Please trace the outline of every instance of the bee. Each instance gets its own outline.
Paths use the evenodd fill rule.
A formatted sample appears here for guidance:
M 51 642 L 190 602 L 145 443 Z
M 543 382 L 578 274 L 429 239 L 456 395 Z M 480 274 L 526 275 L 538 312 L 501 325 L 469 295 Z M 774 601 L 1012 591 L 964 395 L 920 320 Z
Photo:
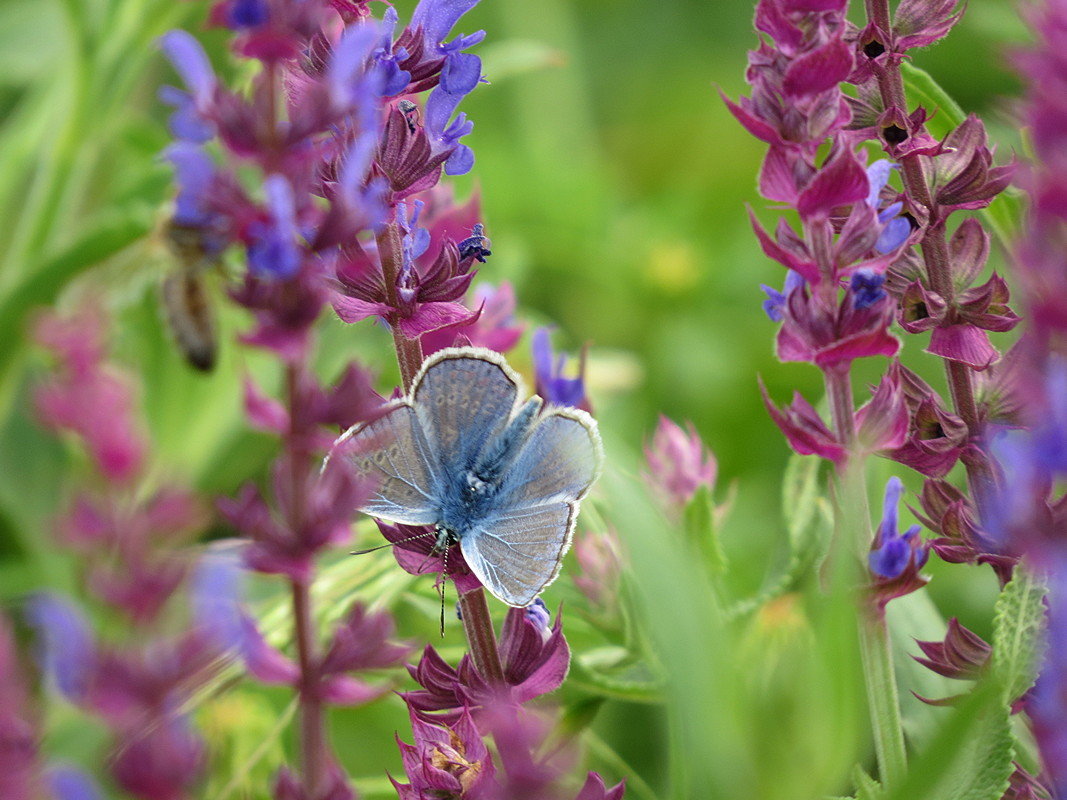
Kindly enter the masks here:
M 188 364 L 203 372 L 211 372 L 216 364 L 218 351 L 218 338 L 215 308 L 207 285 L 206 272 L 216 264 L 216 258 L 205 242 L 206 231 L 200 227 L 183 225 L 171 219 L 165 226 L 165 240 L 177 263 L 164 278 L 161 287 L 161 298 L 166 320 L 178 347 Z

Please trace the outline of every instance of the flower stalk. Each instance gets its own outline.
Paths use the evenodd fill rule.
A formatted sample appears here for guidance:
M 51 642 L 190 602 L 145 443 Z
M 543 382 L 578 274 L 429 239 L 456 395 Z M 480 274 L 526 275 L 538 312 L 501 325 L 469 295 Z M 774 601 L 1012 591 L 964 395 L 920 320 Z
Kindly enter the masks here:
M 491 616 L 483 588 L 479 587 L 460 595 L 459 603 L 465 632 L 475 666 L 488 682 L 500 685 L 504 679 Z M 398 305 L 397 280 L 403 262 L 402 239 L 399 225 L 393 221 L 381 227 L 375 236 L 385 285 L 392 305 Z M 392 330 L 395 349 L 405 392 L 409 391 L 423 359 L 421 343 L 418 338 L 407 338 L 398 325 L 392 324 Z
M 860 646 L 868 705 L 881 783 L 888 787 L 897 785 L 906 774 L 907 761 L 891 645 L 883 605 L 872 600 L 862 604 L 859 628 Z M 848 370 L 827 370 L 824 374 L 827 393 L 830 399 L 834 432 L 850 453 L 839 473 L 839 495 L 835 510 L 837 526 L 848 538 L 839 539 L 859 554 L 865 554 L 871 543 L 865 471 L 866 455 L 855 449 L 856 436 L 851 383 Z
M 402 237 L 398 224 L 393 220 L 380 228 L 375 237 L 379 254 L 384 282 L 390 303 L 394 308 L 399 304 L 397 282 L 403 262 Z M 409 390 L 421 364 L 423 357 L 421 344 L 418 338 L 407 338 L 395 322 L 391 328 L 403 385 L 405 392 Z
M 305 788 L 311 797 L 318 797 L 326 783 L 325 717 L 318 691 L 319 682 L 313 614 L 310 593 L 310 580 L 291 576 L 290 580 L 297 659 L 300 671 L 298 687 L 301 771 Z M 300 403 L 303 363 L 299 361 L 286 367 L 289 429 L 283 443 L 290 469 L 291 500 L 288 524 L 294 535 L 303 529 L 305 509 L 304 498 L 310 464 L 310 455 L 302 444 L 305 438 L 298 427 L 304 416 L 301 412 Z
M 952 273 L 944 218 L 935 217 L 936 206 L 919 152 L 913 151 L 898 157 L 902 180 L 907 196 L 928 212 L 931 223 L 926 226 L 919 244 L 929 285 L 950 307 L 955 303 L 956 294 Z M 981 421 L 974 390 L 972 370 L 961 362 L 945 359 L 945 366 L 955 411 L 966 424 L 972 441 L 981 435 Z M 972 496 L 980 508 L 993 489 L 993 476 L 988 458 L 979 448 L 971 448 L 972 452 L 963 459 Z M 907 109 L 907 102 L 903 79 L 898 62 L 890 59 L 884 69 L 877 72 L 877 80 L 883 103 L 886 108 Z M 864 0 L 865 8 L 870 22 L 883 32 L 891 29 L 889 0 Z

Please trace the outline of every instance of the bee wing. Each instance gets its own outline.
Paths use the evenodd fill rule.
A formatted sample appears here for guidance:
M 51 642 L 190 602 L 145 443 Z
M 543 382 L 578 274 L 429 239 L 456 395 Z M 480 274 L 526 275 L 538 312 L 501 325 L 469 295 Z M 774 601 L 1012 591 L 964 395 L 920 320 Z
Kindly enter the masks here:
M 439 483 L 432 450 L 413 408 L 406 401 L 399 401 L 382 416 L 370 422 L 352 427 L 334 444 L 353 464 L 359 473 L 378 482 L 375 492 L 360 508 L 364 513 L 394 522 L 411 525 L 436 524 L 439 516 L 438 488 Z

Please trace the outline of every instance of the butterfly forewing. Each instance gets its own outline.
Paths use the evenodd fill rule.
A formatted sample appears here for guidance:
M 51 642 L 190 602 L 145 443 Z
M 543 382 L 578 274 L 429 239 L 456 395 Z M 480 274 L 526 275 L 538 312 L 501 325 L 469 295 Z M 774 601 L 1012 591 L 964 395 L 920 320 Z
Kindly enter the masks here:
M 574 409 L 552 408 L 545 413 L 535 426 L 508 470 L 498 494 L 501 510 L 513 510 L 544 505 L 555 502 L 574 502 L 583 497 L 598 475 L 601 459 L 601 447 L 594 420 L 585 413 Z
M 436 499 L 438 482 L 429 447 L 414 410 L 406 403 L 399 403 L 381 417 L 354 430 L 350 436 L 344 437 L 347 454 L 359 473 L 377 481 L 376 491 L 359 509 L 365 513 L 394 522 L 412 525 L 429 525 L 438 522 L 439 508 Z
M 464 535 L 460 542 L 464 557 L 475 574 L 495 596 L 512 606 L 526 606 L 556 577 L 564 554 L 569 547 L 575 517 L 577 513 L 577 504 L 555 503 L 522 510 L 502 511 Z
M 518 391 L 517 382 L 500 357 L 485 351 L 485 355 L 470 358 L 469 351 L 444 350 L 430 358 L 414 388 L 411 398 L 419 420 L 438 459 L 437 463 L 447 475 L 470 469 L 487 442 L 502 431 L 514 410 Z M 465 357 L 456 354 L 469 352 Z

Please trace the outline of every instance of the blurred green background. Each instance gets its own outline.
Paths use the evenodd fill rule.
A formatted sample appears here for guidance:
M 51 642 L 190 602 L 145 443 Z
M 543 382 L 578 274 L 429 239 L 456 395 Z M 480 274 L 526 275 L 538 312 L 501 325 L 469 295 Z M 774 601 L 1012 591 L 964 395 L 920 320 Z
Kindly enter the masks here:
M 747 223 L 746 202 L 770 218 L 753 188 L 763 148 L 740 129 L 716 94 L 741 95 L 746 50 L 755 44 L 746 0 L 580 0 L 483 0 L 458 29 L 489 31 L 481 50 L 490 82 L 463 104 L 477 126 L 469 141 L 478 157 L 472 174 L 456 182 L 460 197 L 479 190 L 494 254 L 477 281 L 514 283 L 526 325 L 555 324 L 557 345 L 573 351 L 590 343 L 589 389 L 618 474 L 637 480 L 636 454 L 661 414 L 694 423 L 719 460 L 719 500 L 736 483 L 736 498 L 722 534 L 736 594 L 754 593 L 784 558 L 780 497 L 788 450 L 759 402 L 757 373 L 780 402 L 797 388 L 814 402 L 821 396 L 821 377 L 809 366 L 776 364 L 772 349 L 774 326 L 762 313 L 760 283 L 781 285 L 781 268 L 760 255 Z M 45 583 L 77 592 L 77 564 L 52 546 L 48 528 L 69 479 L 81 473 L 76 454 L 35 425 L 28 398 L 44 362 L 25 337 L 34 310 L 91 290 L 116 313 L 116 357 L 139 375 L 160 481 L 181 480 L 211 495 L 230 495 L 244 481 L 262 478 L 274 442 L 246 429 L 240 413 L 239 376 L 248 370 L 271 386 L 270 360 L 236 347 L 232 338 L 247 322 L 231 311 L 224 315 L 223 362 L 210 377 L 190 372 L 162 329 L 156 289 L 167 259 L 157 231 L 171 194 L 168 169 L 157 158 L 167 139 L 157 86 L 175 80 L 154 49 L 155 37 L 178 24 L 199 31 L 207 4 L 151 0 L 2 0 L 0 12 L 0 596 L 10 602 Z M 1003 147 L 1017 147 L 1010 100 L 1019 89 L 1003 54 L 1026 37 L 1013 2 L 974 0 L 949 40 L 915 57 L 966 110 L 981 114 Z M 639 773 L 634 797 L 657 797 L 671 769 L 668 749 L 681 747 L 661 707 L 603 687 L 591 763 L 613 778 Z M 399 701 L 334 716 L 338 745 L 354 775 L 369 776 L 400 767 L 391 734 L 406 725 Z M 995 582 L 983 571 L 933 564 L 931 594 L 942 610 L 987 633 Z M 329 377 L 349 358 L 362 358 L 382 375 L 383 386 L 396 378 L 387 336 L 379 329 L 323 320 L 321 372 Z M 344 585 L 362 593 L 407 591 L 400 611 L 404 635 L 432 636 L 432 591 L 386 571 L 385 559 L 346 569 Z M 258 732 L 272 729 L 288 695 L 248 688 L 215 702 L 203 714 L 224 740 L 237 721 Z M 54 710 L 48 748 L 89 761 L 94 745 L 77 713 Z M 679 585 L 642 606 L 653 626 L 670 614 L 698 616 L 700 592 Z M 714 684 L 709 655 L 696 644 L 665 655 Z M 223 75 L 241 71 L 226 56 L 224 31 L 200 31 Z M 576 652 L 604 645 L 578 614 L 572 640 Z M 940 367 L 909 341 L 909 362 L 936 382 Z M 561 582 L 545 593 L 550 607 L 577 594 Z M 450 630 L 444 648 L 454 658 L 462 651 L 460 631 Z M 511 357 L 518 367 L 529 368 L 528 336 Z M 872 486 L 883 485 L 891 466 L 878 463 Z M 875 380 L 882 364 L 870 364 L 859 378 Z M 727 782 L 702 796 L 733 796 Z M 805 796 L 781 788 L 760 796 Z M 371 573 L 386 575 L 382 584 L 362 582 Z M 403 21 L 414 3 L 397 3 Z M 585 700 L 578 674 L 573 696 Z M 233 741 L 235 763 L 246 756 Z

